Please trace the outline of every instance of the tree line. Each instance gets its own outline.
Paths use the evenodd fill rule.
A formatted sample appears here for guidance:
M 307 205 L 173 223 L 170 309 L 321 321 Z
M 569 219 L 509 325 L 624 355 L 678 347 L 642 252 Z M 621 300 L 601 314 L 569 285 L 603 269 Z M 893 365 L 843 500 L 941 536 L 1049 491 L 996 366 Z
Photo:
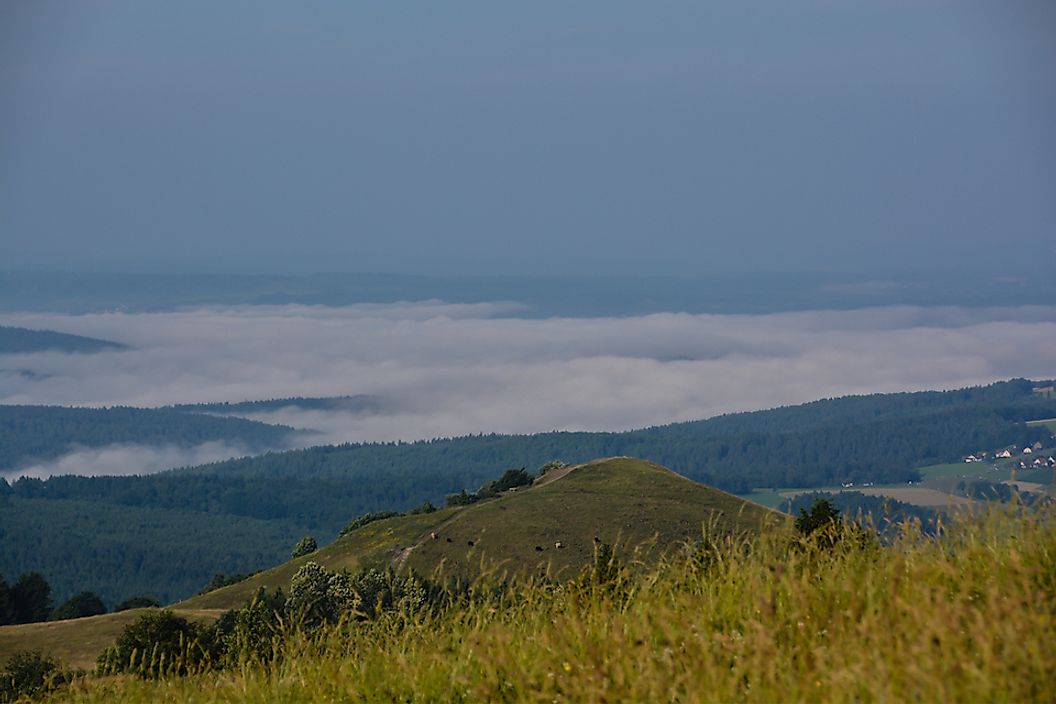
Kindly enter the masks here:
M 71 451 L 72 447 L 101 447 L 113 444 L 166 445 L 187 447 L 218 440 L 244 445 L 249 450 L 262 451 L 287 447 L 296 432 L 292 428 L 243 419 L 177 411 L 172 409 L 148 409 L 128 407 L 93 408 L 74 408 L 51 406 L 0 405 L 0 470 L 14 470 L 32 463 L 57 458 Z
M 0 626 L 62 620 L 92 616 L 107 613 L 107 609 L 99 595 L 90 591 L 82 591 L 72 596 L 57 606 L 53 606 L 51 586 L 40 572 L 22 573 L 11 586 L 0 574 Z M 116 605 L 112 611 L 117 612 L 135 608 L 158 607 L 160 602 L 151 597 L 138 596 L 126 599 Z

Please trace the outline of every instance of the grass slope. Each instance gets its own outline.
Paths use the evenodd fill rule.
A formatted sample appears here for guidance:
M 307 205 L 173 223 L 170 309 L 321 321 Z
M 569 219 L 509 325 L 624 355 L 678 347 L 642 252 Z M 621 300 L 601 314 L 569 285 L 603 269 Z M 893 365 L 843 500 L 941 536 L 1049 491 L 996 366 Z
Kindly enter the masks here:
M 98 654 L 116 640 L 126 626 L 151 609 L 132 609 L 127 611 L 75 619 L 0 627 L 0 663 L 4 663 L 16 652 L 30 650 L 45 652 L 60 659 L 69 666 L 78 669 L 90 670 L 94 667 Z M 177 609 L 177 613 L 185 617 L 197 620 L 213 620 L 221 614 L 217 611 Z
M 303 702 L 1051 702 L 1056 656 L 1056 517 L 1051 512 L 1025 513 L 1006 507 L 949 522 L 942 537 L 923 538 L 909 528 L 889 546 L 844 541 L 834 549 L 792 549 L 784 537 L 766 532 L 753 541 L 719 541 L 709 559 L 683 554 L 644 574 L 631 574 L 617 583 L 555 590 L 537 582 L 517 582 L 490 598 L 414 619 L 398 614 L 332 631 L 316 643 L 294 638 L 282 645 L 285 656 L 271 667 L 253 665 L 158 682 L 129 677 L 86 679 L 56 693 L 55 700 L 87 704 Z
M 549 569 L 554 576 L 569 577 L 593 559 L 594 539 L 621 546 L 626 554 L 637 547 L 640 560 L 655 558 L 658 552 L 699 536 L 705 523 L 724 533 L 754 533 L 769 522 L 780 523 L 786 519 L 730 494 L 693 482 L 651 462 L 629 458 L 615 458 L 583 464 L 555 481 L 546 481 L 467 507 L 442 509 L 433 513 L 398 517 L 369 524 L 319 551 L 257 575 L 241 583 L 181 602 L 183 608 L 230 608 L 240 605 L 260 587 L 286 587 L 296 570 L 309 559 L 331 569 L 391 566 L 444 576 L 475 577 L 483 571 L 518 573 Z

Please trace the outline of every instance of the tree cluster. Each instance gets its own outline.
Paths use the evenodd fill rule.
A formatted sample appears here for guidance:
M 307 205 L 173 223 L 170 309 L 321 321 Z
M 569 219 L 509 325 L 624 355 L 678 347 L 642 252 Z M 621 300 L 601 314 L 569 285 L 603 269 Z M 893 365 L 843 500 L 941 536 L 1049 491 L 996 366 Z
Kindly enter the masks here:
M 460 506 L 469 505 L 485 499 L 495 497 L 506 491 L 523 486 L 527 486 L 532 484 L 534 477 L 527 472 L 524 467 L 517 469 L 509 469 L 504 472 L 499 479 L 490 481 L 481 486 L 476 492 L 469 494 L 464 489 L 456 494 L 449 494 L 445 499 L 445 505 L 450 506 Z
M 115 644 L 102 652 L 97 661 L 98 674 L 132 673 L 145 678 L 179 675 L 239 665 L 246 662 L 267 663 L 281 657 L 284 638 L 296 631 L 310 636 L 325 627 L 340 623 L 374 619 L 390 612 L 412 617 L 438 602 L 441 591 L 435 584 L 414 575 L 397 575 L 392 571 L 366 570 L 356 574 L 330 571 L 313 562 L 308 562 L 292 577 L 288 595 L 279 590 L 270 593 L 262 588 L 243 607 L 226 612 L 213 624 L 205 625 L 166 610 L 147 613 L 125 628 Z

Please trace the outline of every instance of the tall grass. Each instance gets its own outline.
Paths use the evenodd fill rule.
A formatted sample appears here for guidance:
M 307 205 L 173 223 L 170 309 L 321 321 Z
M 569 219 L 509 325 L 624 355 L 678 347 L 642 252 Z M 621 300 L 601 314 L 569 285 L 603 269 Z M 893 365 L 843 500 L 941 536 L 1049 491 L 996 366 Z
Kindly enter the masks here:
M 1024 513 L 1012 506 L 953 520 L 938 538 L 924 536 L 910 525 L 887 547 L 871 541 L 842 540 L 834 548 L 795 547 L 787 534 L 771 534 L 751 541 L 717 537 L 646 572 L 620 570 L 564 586 L 524 582 L 497 589 L 449 608 L 418 617 L 394 614 L 369 622 L 347 623 L 316 640 L 293 634 L 284 644 L 284 657 L 269 666 L 247 662 L 237 669 L 158 681 L 130 678 L 86 679 L 61 692 L 60 699 L 79 702 L 599 701 L 645 701 L 1052 701 L 1056 677 L 1056 519 L 1051 512 Z

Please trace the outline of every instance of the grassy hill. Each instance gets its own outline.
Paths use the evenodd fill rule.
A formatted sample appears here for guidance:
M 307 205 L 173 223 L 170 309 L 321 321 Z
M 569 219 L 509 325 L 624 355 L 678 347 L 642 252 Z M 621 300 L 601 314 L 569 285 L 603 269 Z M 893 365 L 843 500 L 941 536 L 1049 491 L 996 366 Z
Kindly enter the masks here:
M 595 540 L 619 546 L 624 554 L 646 562 L 663 550 L 700 537 L 703 526 L 726 533 L 754 533 L 769 524 L 778 525 L 786 519 L 766 509 L 719 490 L 696 483 L 658 465 L 640 459 L 614 458 L 590 462 L 539 480 L 535 484 L 471 506 L 441 509 L 432 513 L 401 516 L 370 523 L 317 552 L 259 574 L 243 582 L 180 602 L 180 608 L 197 609 L 233 608 L 244 602 L 260 587 L 286 587 L 296 570 L 310 559 L 330 569 L 380 567 L 410 569 L 422 574 L 471 578 L 485 571 L 496 573 L 522 573 L 548 570 L 552 576 L 569 578 L 592 560 Z
M 319 631 L 309 639 L 302 633 L 281 632 L 263 661 L 238 659 L 185 676 L 154 681 L 132 676 L 86 677 L 56 691 L 49 700 L 87 704 L 219 702 L 411 701 L 596 702 L 750 702 L 1051 701 L 1056 631 L 1056 513 L 992 505 L 985 511 L 961 512 L 945 523 L 943 534 L 924 539 L 909 525 L 886 543 L 850 539 L 799 541 L 772 530 L 748 540 L 717 540 L 708 552 L 680 553 L 652 569 L 621 571 L 557 588 L 535 580 L 517 580 L 415 615 L 400 608 Z M 545 497 L 546 484 L 522 493 Z
M 556 471 L 531 485 L 469 506 L 442 509 L 428 514 L 404 515 L 370 523 L 314 553 L 290 561 L 236 584 L 175 604 L 176 611 L 199 619 L 215 618 L 225 609 L 239 607 L 261 587 L 287 589 L 295 572 L 308 560 L 332 569 L 391 568 L 441 576 L 476 577 L 483 572 L 515 574 L 547 570 L 556 577 L 572 577 L 593 559 L 595 540 L 618 545 L 629 563 L 649 564 L 660 552 L 700 536 L 705 525 L 712 531 L 734 534 L 753 534 L 765 528 L 785 525 L 787 518 L 722 491 L 696 483 L 656 464 L 633 458 L 611 458 Z M 35 649 L 54 654 L 77 667 L 90 667 L 98 653 L 143 609 L 67 621 L 0 627 L 0 664 L 18 650 Z

